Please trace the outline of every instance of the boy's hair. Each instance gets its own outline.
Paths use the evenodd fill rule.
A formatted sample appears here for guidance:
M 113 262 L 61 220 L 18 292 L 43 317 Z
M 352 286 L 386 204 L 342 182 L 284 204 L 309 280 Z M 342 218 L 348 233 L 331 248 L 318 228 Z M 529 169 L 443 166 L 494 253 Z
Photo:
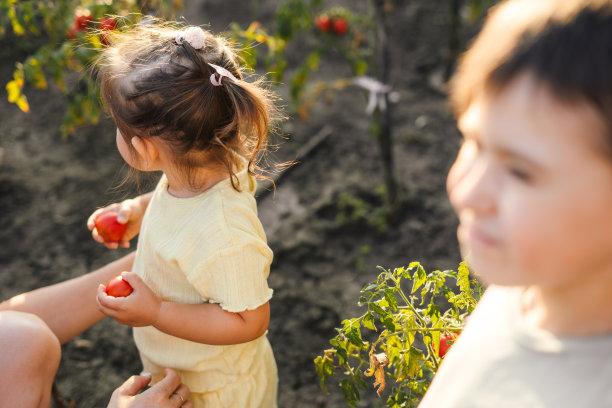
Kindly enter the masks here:
M 532 74 L 562 100 L 574 102 L 586 102 L 595 107 L 608 127 L 608 132 L 612 137 L 612 0 L 510 0 L 492 8 L 483 28 L 470 49 L 462 56 L 456 73 L 451 81 L 450 100 L 456 115 L 461 116 L 480 92 L 487 91 L 499 91 L 521 74 L 527 72 Z
M 206 31 L 204 48 L 196 50 L 186 40 L 179 44 L 175 41 L 176 34 L 184 28 L 177 24 L 149 20 L 117 35 L 112 39 L 109 47 L 102 52 L 95 67 L 105 107 L 125 139 L 127 145 L 132 149 L 131 139 L 135 136 L 143 138 L 159 137 L 167 143 L 175 157 L 173 165 L 187 176 L 192 188 L 196 188 L 193 169 L 210 164 L 205 162 L 207 158 L 226 168 L 234 188 L 239 190 L 236 175 L 245 157 L 248 161 L 247 169 L 252 175 L 257 162 L 259 152 L 265 149 L 269 127 L 277 112 L 272 94 L 257 82 L 245 82 L 236 54 L 225 40 Z M 215 70 L 209 63 L 224 67 L 235 77 L 235 81 L 227 79 L 222 81 L 222 86 L 213 86 L 210 79 Z

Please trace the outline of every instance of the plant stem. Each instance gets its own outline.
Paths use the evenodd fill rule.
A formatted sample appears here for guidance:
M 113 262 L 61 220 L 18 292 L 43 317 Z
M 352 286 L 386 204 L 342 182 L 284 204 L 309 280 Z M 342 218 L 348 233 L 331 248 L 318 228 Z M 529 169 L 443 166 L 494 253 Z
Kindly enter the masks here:
M 396 210 L 397 202 L 397 187 L 393 172 L 392 138 L 390 106 L 388 93 L 384 93 L 384 110 L 380 106 L 374 111 L 375 134 L 379 147 L 381 158 L 381 162 L 383 169 L 383 177 L 386 189 L 386 201 L 388 212 L 388 219 L 393 219 Z M 389 47 L 387 39 L 387 24 L 384 0 L 374 0 L 374 4 L 376 28 L 376 55 L 378 72 L 377 79 L 383 84 L 387 85 L 389 77 L 389 65 L 390 56 Z

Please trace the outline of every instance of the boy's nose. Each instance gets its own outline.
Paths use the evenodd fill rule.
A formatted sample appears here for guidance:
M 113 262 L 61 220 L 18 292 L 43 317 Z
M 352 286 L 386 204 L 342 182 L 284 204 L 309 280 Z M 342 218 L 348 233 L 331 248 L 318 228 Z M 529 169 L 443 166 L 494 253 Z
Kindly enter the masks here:
M 489 162 L 486 158 L 476 154 L 473 155 L 465 154 L 470 152 L 460 152 L 448 175 L 447 182 L 447 189 L 450 201 L 458 215 L 467 210 L 475 215 L 484 216 L 489 216 L 495 213 L 496 209 L 496 203 L 498 182 L 496 181 Z

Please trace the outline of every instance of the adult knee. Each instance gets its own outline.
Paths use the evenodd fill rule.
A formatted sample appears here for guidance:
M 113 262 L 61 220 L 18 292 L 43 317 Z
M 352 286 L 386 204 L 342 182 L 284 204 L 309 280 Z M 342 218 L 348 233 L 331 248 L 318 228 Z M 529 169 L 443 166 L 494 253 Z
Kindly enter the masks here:
M 41 359 L 47 364 L 59 363 L 61 352 L 60 344 L 57 338 L 48 326 L 38 316 L 28 313 L 9 311 L 0 312 L 0 342 L 3 353 L 15 356 L 24 356 L 36 361 L 38 356 L 45 356 Z
M 0 316 L 0 384 L 0 388 L 5 397 L 14 392 L 20 392 L 24 398 L 32 398 L 31 402 L 35 403 L 49 399 L 53 380 L 57 370 L 61 356 L 60 342 L 48 326 L 38 317 L 28 313 L 9 311 L 1 311 Z M 29 389 L 33 391 L 31 395 L 24 394 L 23 391 Z

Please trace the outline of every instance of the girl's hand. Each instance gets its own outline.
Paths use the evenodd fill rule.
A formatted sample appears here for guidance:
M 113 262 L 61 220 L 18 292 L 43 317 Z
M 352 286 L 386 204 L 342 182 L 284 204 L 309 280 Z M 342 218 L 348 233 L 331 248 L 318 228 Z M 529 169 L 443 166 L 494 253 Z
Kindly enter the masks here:
M 154 325 L 157 320 L 162 303 L 161 299 L 159 299 L 136 273 L 130 272 L 122 272 L 123 279 L 129 283 L 133 288 L 133 292 L 126 297 L 115 298 L 106 294 L 104 285 L 99 285 L 97 295 L 97 302 L 99 310 L 106 315 L 112 317 L 120 323 L 134 327 L 138 327 Z
M 99 209 L 92 213 L 87 222 L 88 229 L 92 231 L 92 236 L 95 241 L 102 243 L 109 249 L 115 249 L 119 247 L 130 248 L 130 240 L 139 233 L 143 217 L 150 198 L 150 192 L 149 194 L 126 200 L 120 203 L 115 203 Z M 101 214 L 110 211 L 118 211 L 117 221 L 122 224 L 127 224 L 127 231 L 119 242 L 105 242 L 103 238 L 96 229 L 94 220 Z

